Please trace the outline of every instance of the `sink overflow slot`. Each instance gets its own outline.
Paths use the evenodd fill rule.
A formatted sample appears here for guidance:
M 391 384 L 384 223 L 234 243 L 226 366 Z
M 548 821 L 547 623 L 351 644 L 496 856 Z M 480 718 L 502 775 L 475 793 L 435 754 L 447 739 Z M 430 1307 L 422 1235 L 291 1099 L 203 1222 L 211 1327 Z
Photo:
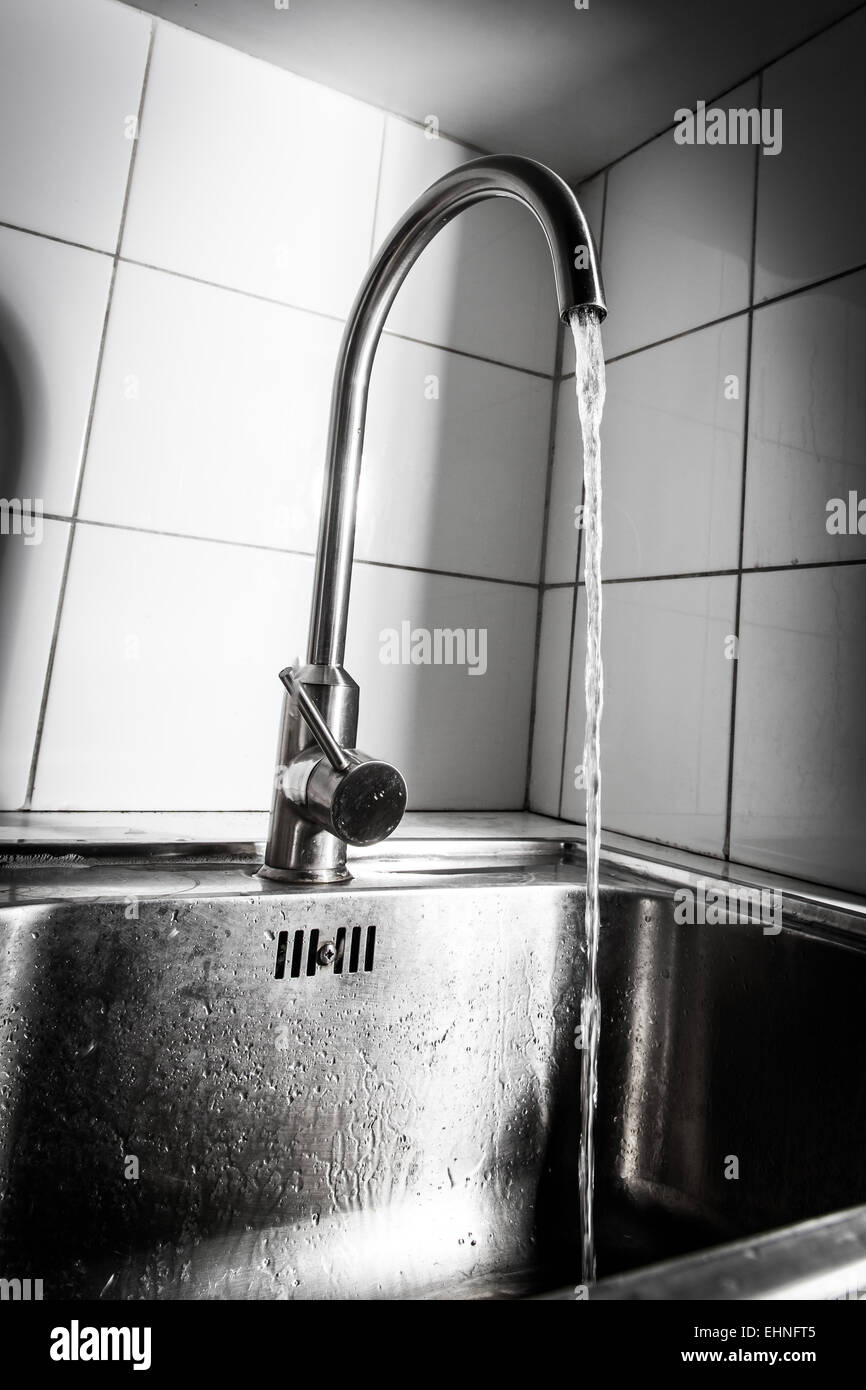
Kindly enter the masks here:
M 361 947 L 362 927 L 356 926 L 351 929 L 347 964 L 346 959 L 346 944 L 347 930 L 344 926 L 337 929 L 335 940 L 319 943 L 320 931 L 312 928 L 308 933 L 301 929 L 294 931 L 289 968 L 289 978 L 300 978 L 302 973 L 309 977 L 330 966 L 335 974 L 351 973 L 359 973 L 359 968 L 368 973 L 373 970 L 375 952 L 376 926 L 372 924 L 366 928 L 362 966 Z M 289 957 L 289 931 L 281 930 L 278 935 L 274 979 L 285 979 L 287 961 Z

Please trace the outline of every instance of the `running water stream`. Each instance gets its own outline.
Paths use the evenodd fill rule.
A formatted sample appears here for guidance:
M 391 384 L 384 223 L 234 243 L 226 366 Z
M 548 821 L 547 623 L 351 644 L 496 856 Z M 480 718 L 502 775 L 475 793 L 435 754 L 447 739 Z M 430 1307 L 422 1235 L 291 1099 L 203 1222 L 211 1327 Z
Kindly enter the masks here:
M 576 390 L 583 441 L 584 495 L 582 519 L 585 591 L 587 603 L 587 636 L 585 674 L 586 717 L 583 768 L 586 791 L 586 973 L 581 1008 L 581 1139 L 579 1161 L 579 1194 L 582 1240 L 582 1282 L 593 1282 L 596 1272 L 593 1208 L 594 1184 L 594 1124 L 596 1107 L 600 1013 L 597 973 L 599 930 L 599 852 L 601 779 L 600 766 L 600 729 L 603 699 L 603 678 L 601 648 L 602 591 L 601 582 L 602 523 L 601 512 L 600 431 L 605 395 L 605 373 L 599 319 L 592 309 L 576 309 L 568 317 L 576 348 Z

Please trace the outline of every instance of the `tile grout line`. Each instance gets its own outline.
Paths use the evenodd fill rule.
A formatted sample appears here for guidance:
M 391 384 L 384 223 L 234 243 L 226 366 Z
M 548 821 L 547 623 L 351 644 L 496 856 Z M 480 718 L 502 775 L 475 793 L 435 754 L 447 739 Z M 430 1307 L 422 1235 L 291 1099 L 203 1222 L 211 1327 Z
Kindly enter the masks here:
M 93 383 L 78 467 L 67 541 L 37 720 L 35 735 L 22 810 L 31 809 L 47 709 L 66 594 L 76 529 L 77 517 L 95 412 L 118 266 L 141 130 L 142 118 L 155 37 L 156 21 L 151 17 L 149 37 L 136 116 L 136 130 L 130 157 L 108 287 L 100 340 L 95 363 Z
M 346 317 L 235 286 L 223 282 L 211 280 L 178 270 L 130 257 L 119 256 L 120 263 L 152 271 L 157 274 L 168 275 L 185 281 L 284 309 L 293 313 L 307 315 L 341 325 L 345 325 Z M 551 380 L 550 373 L 519 364 L 510 363 L 478 353 L 406 334 L 384 327 L 381 336 L 394 338 L 485 363 L 545 380 Z
M 863 9 L 866 4 L 866 0 L 859 0 L 850 10 L 836 17 L 820 28 L 794 43 L 777 55 L 764 61 L 760 66 L 726 86 L 706 102 L 708 107 L 715 104 L 738 88 L 757 78 L 762 79 L 765 72 L 800 49 L 822 37 L 833 28 L 846 22 Z M 645 138 L 607 164 L 580 177 L 578 182 L 585 183 L 623 162 L 675 128 L 677 121 L 671 121 L 652 135 Z
M 779 304 L 787 300 L 809 293 L 840 280 L 866 272 L 866 261 L 780 293 L 721 316 L 681 330 L 664 338 L 641 345 L 605 359 L 605 366 L 611 366 L 622 361 L 680 340 L 706 330 Z M 573 373 L 565 375 L 564 380 L 572 379 Z
M 298 304 L 218 281 L 210 280 L 187 272 L 107 251 L 28 228 L 6 223 L 0 220 L 0 226 L 20 233 L 111 258 L 119 264 L 133 266 L 254 301 L 267 304 L 298 314 L 307 315 L 341 325 L 346 323 L 345 317 L 308 306 Z M 541 380 L 552 380 L 551 374 L 522 364 L 508 362 L 464 349 L 384 328 L 381 336 L 401 340 L 532 377 Z
M 316 551 L 284 547 L 257 542 L 240 541 L 225 537 L 197 535 L 193 533 L 168 531 L 157 528 L 76 516 L 74 520 L 76 527 L 90 527 L 176 540 L 189 541 L 315 561 Z M 500 584 L 534 589 L 538 587 L 537 580 L 523 579 L 415 565 L 407 562 L 370 559 L 355 556 L 352 564 L 467 580 L 479 583 Z M 73 517 L 47 512 L 42 514 L 45 520 L 72 523 Z
M 605 366 L 608 367 L 646 352 L 664 346 L 713 327 L 720 326 L 737 318 L 745 316 L 751 307 L 747 304 L 740 308 L 718 317 L 678 331 L 662 338 L 624 351 L 613 355 L 605 359 Z
M 315 550 L 235 539 L 227 536 L 205 535 L 77 515 L 74 519 L 76 525 L 193 542 L 288 556 L 304 559 L 315 559 Z M 539 581 L 413 564 L 403 561 L 391 561 L 355 556 L 353 563 L 373 567 L 388 568 L 447 577 L 533 588 L 539 587 Z M 673 581 L 684 579 L 731 577 L 740 573 L 736 567 L 607 577 L 602 581 L 606 586 Z M 778 563 L 743 567 L 743 574 L 760 574 L 866 565 L 866 556 L 848 558 Z M 575 587 L 573 580 L 542 582 L 544 592 Z M 72 515 L 47 511 L 43 513 L 43 519 L 60 523 L 71 523 Z M 585 583 L 579 578 L 576 587 L 583 588 Z
M 583 509 L 581 511 L 581 526 L 578 530 L 575 577 L 573 589 L 565 704 L 563 718 L 562 744 L 558 806 L 558 815 L 562 819 L 562 808 L 565 792 L 565 771 L 569 724 L 571 709 L 571 697 L 573 677 L 575 632 L 579 595 L 583 532 Z M 604 244 L 608 194 L 608 173 L 605 169 L 598 251 L 599 263 L 603 273 L 603 248 Z M 585 484 L 582 466 L 581 473 L 580 505 L 582 509 L 585 503 Z M 581 436 L 581 461 L 583 465 L 583 444 Z
M 386 119 L 390 117 L 422 131 L 427 128 L 425 122 L 339 88 L 331 87 L 318 79 L 309 77 L 302 73 L 223 40 L 213 38 L 210 34 L 174 19 L 168 19 L 156 11 L 144 11 L 137 4 L 132 7 L 170 28 L 183 31 L 234 55 L 239 55 L 248 60 L 303 84 L 321 88 L 352 103 L 381 114 Z M 470 150 L 478 156 L 490 155 L 494 152 L 472 141 L 463 139 L 450 132 L 440 130 L 438 138 Z
M 110 259 L 114 258 L 115 252 L 55 234 L 44 232 L 34 228 L 0 219 L 0 228 L 36 238 L 40 240 L 46 240 L 76 249 L 84 250 L 93 254 L 104 256 Z
M 810 292 L 842 279 L 861 273 L 866 269 L 866 261 L 857 264 L 821 277 L 817 279 L 767 297 L 755 302 L 754 297 L 754 289 L 752 289 L 752 299 L 749 307 L 757 312 L 785 301 Z
M 603 582 L 605 586 L 615 586 L 631 584 L 666 583 L 682 580 L 707 578 L 736 577 L 741 571 L 737 568 L 721 568 L 712 570 L 671 572 L 642 575 L 633 575 L 605 578 Z M 818 569 L 846 568 L 866 565 L 866 556 L 844 559 L 835 559 L 767 564 L 755 566 L 743 566 L 742 575 L 753 575 L 806 572 Z M 574 580 L 552 582 L 543 586 L 547 591 L 574 587 Z M 577 589 L 585 588 L 584 580 L 578 580 Z M 45 518 L 51 519 L 48 513 Z
M 757 232 L 760 173 L 760 148 L 755 147 L 752 194 L 753 198 L 750 257 L 749 306 L 747 325 L 743 422 L 742 467 L 740 501 L 739 534 L 734 625 L 735 648 L 731 682 L 730 719 L 723 859 L 730 860 L 734 784 L 735 746 L 740 651 L 740 633 L 742 602 L 744 543 L 751 399 L 752 360 L 754 328 Z M 763 96 L 763 71 L 758 76 L 758 107 L 760 108 Z
M 395 330 L 383 329 L 382 337 L 389 337 L 452 354 L 506 370 L 514 371 L 539 380 L 548 381 L 553 381 L 551 374 L 530 367 L 514 365 L 464 349 L 450 347 L 401 333 Z
M 537 705 L 537 694 L 545 588 L 544 583 L 549 535 L 549 517 L 553 475 L 561 368 L 564 346 L 565 327 L 561 320 L 558 325 L 551 394 L 548 440 L 548 452 L 542 530 L 542 541 L 539 567 L 535 638 L 533 659 L 526 773 L 524 796 L 524 811 L 530 811 L 530 793 L 533 758 L 533 747 Z
M 376 232 L 379 213 L 379 207 L 385 156 L 385 151 L 387 127 L 387 117 L 383 116 L 379 150 L 377 173 L 373 205 L 368 258 L 368 265 L 372 263 L 377 246 L 377 237 Z

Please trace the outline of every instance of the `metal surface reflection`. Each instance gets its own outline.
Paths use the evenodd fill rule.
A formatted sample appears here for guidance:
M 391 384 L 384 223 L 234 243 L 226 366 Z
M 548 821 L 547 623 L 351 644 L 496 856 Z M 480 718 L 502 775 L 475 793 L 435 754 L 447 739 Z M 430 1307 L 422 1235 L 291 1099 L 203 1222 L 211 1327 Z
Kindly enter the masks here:
M 552 846 L 524 867 L 450 866 L 442 846 L 429 864 L 410 850 L 402 873 L 361 866 L 349 887 L 285 891 L 253 877 L 251 866 L 98 864 L 18 869 L 10 904 L 0 916 L 0 1269 L 44 1280 L 47 1298 L 279 1298 L 514 1297 L 576 1283 L 579 1055 L 574 1046 L 583 968 L 583 869 Z M 866 986 L 866 933 L 852 915 L 818 925 L 791 920 L 773 937 L 754 924 L 678 925 L 670 886 L 608 871 L 603 881 L 600 976 L 604 1015 L 599 1097 L 597 1202 L 600 1276 L 611 1276 L 866 1201 L 861 1155 L 866 1138 L 866 1043 L 853 1027 Z M 739 1180 L 725 1178 L 725 1158 L 739 1155 Z

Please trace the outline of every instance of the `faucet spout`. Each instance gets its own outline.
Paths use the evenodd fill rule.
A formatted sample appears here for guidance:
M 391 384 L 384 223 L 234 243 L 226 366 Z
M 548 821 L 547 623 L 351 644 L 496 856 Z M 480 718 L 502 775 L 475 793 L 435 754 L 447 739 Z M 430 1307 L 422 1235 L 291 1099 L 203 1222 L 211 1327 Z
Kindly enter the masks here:
M 537 161 L 517 156 L 490 156 L 471 161 L 446 174 L 417 199 L 392 230 L 369 269 L 349 314 L 338 357 L 331 404 L 330 430 L 315 576 L 308 659 L 311 664 L 340 665 L 344 657 L 359 480 L 371 367 L 383 326 L 401 283 L 423 249 L 450 220 L 472 205 L 492 197 L 510 198 L 529 208 L 543 229 L 552 258 L 560 316 L 565 322 L 573 308 L 592 308 L 602 318 L 607 311 L 595 243 L 575 194 L 557 174 Z
M 560 315 L 566 321 L 574 309 L 589 309 L 602 319 L 606 310 L 596 245 L 577 199 L 563 179 L 538 162 L 518 156 L 491 156 L 473 160 L 446 174 L 415 201 L 382 244 L 364 279 L 346 323 L 335 371 L 306 667 L 287 676 L 276 783 L 263 877 L 309 882 L 333 882 L 346 878 L 346 843 L 373 844 L 396 828 L 405 805 L 405 786 L 398 772 L 353 750 L 357 730 L 358 688 L 343 669 L 354 547 L 358 489 L 372 364 L 385 320 L 404 278 L 426 245 L 460 212 L 488 198 L 509 198 L 526 206 L 543 228 L 552 260 Z M 344 780 L 352 776 L 351 797 Z

